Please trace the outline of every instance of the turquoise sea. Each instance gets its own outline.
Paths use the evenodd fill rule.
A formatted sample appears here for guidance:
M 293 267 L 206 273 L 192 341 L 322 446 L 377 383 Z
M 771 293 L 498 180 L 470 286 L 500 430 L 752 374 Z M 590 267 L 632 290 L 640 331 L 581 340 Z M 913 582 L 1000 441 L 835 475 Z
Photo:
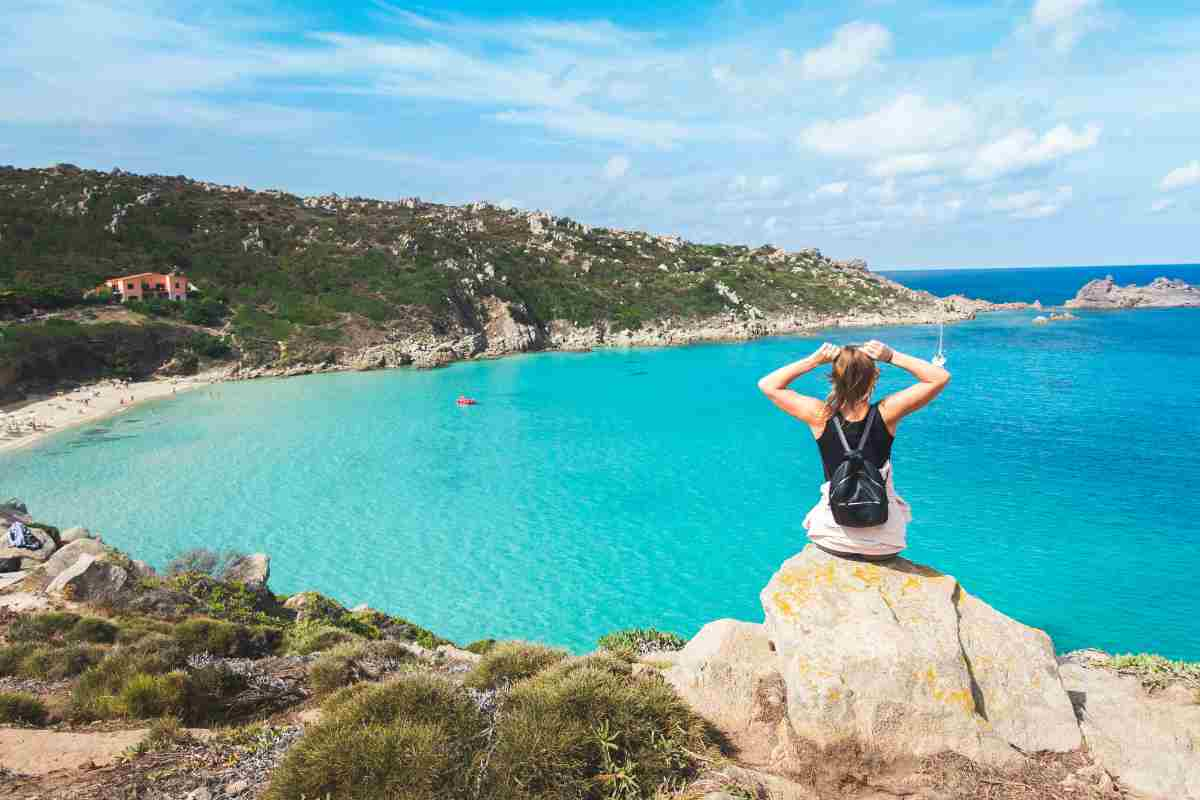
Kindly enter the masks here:
M 61 525 L 88 524 L 112 543 L 161 567 L 175 551 L 200 546 L 269 552 L 276 592 L 311 589 L 397 613 L 463 642 L 488 636 L 544 640 L 584 651 L 609 629 L 637 625 L 693 633 L 706 621 L 722 617 L 761 620 L 758 592 L 781 562 L 805 545 L 801 519 L 816 499 L 821 467 L 808 429 L 775 410 L 755 389 L 756 378 L 782 363 L 808 354 L 822 338 L 844 343 L 878 337 L 903 350 L 929 356 L 937 337 L 935 327 L 904 327 L 682 348 L 530 355 L 424 372 L 406 370 L 229 384 L 150 404 L 97 425 L 64 432 L 31 449 L 0 455 L 0 495 L 23 497 L 38 517 Z M 1060 650 L 1090 646 L 1200 660 L 1200 591 L 1195 580 L 1200 559 L 1200 403 L 1200 312 L 1192 309 L 1081 314 L 1077 322 L 1034 327 L 1031 312 L 993 314 L 945 329 L 953 382 L 941 400 L 901 425 L 894 453 L 898 488 L 915 507 L 908 556 L 956 575 L 968 589 L 1017 619 L 1049 630 Z M 913 286 L 1005 299 L 1065 300 L 1084 281 L 1055 269 L 895 274 Z M 1151 269 L 1200 283 L 1200 267 Z M 801 391 L 824 392 L 823 378 L 813 373 L 796 384 Z M 461 392 L 479 397 L 479 406 L 459 409 L 452 401 Z M 884 371 L 884 390 L 901 386 L 904 374 Z

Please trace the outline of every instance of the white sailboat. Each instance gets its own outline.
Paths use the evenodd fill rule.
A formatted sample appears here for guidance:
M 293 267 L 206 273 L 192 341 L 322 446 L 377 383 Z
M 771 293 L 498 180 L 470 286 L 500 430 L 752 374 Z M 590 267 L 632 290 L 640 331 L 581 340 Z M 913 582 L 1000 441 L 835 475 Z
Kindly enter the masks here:
M 939 321 L 939 334 L 937 351 L 931 360 L 931 363 L 941 368 L 946 362 L 946 357 L 943 348 L 943 342 L 944 324 Z

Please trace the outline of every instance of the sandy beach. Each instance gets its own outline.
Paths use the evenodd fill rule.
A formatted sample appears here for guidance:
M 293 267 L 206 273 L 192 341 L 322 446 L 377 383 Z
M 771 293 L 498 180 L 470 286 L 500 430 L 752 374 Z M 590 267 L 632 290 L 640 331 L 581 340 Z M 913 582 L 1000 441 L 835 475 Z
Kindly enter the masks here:
M 134 382 L 105 380 L 68 392 L 57 393 L 53 396 L 0 407 L 0 452 L 28 446 L 55 432 L 77 425 L 94 422 L 131 409 L 148 400 L 168 398 L 195 388 L 214 384 L 223 381 L 227 370 L 221 369 L 195 375 Z

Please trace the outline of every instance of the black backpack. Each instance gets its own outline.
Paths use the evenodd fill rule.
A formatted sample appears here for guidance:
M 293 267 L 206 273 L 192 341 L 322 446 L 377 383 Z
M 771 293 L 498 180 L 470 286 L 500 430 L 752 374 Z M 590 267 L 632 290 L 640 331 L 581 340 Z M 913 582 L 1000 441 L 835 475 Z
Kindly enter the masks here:
M 867 418 L 857 449 L 851 449 L 837 415 L 832 420 L 846 454 L 845 458 L 835 470 L 830 483 L 829 500 L 833 516 L 836 522 L 843 527 L 860 528 L 885 524 L 888 518 L 888 501 L 886 483 L 879 468 L 865 459 L 862 450 L 866 443 L 877 414 L 877 407 L 872 407 Z

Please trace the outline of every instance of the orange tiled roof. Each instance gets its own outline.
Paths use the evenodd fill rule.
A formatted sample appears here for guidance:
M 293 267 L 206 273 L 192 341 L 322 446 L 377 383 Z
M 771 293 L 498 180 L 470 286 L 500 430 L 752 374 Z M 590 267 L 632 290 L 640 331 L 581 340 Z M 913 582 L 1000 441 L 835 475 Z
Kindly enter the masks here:
M 152 276 L 159 276 L 170 277 L 169 273 L 144 272 L 125 276 L 110 278 L 109 281 L 115 281 L 130 280 L 143 277 Z M 186 277 L 182 274 L 178 274 L 176 277 L 182 278 Z

